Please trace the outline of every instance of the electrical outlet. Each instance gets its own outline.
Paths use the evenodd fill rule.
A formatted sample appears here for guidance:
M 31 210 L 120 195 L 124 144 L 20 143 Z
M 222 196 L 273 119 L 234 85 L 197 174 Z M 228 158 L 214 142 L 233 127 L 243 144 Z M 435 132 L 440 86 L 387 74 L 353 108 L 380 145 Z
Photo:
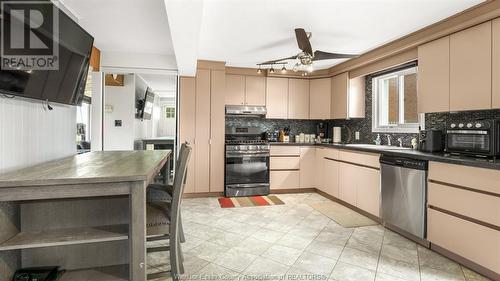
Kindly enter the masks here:
M 360 133 L 361 132 L 357 131 L 355 133 L 355 140 L 360 140 Z

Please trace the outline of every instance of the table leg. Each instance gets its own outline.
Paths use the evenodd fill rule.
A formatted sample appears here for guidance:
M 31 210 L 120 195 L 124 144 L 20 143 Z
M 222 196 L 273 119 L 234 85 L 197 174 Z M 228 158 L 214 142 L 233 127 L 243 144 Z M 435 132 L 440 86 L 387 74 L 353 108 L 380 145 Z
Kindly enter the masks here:
M 146 186 L 146 182 L 137 182 L 131 184 L 130 205 L 129 243 L 129 272 L 130 280 L 135 281 L 146 281 Z

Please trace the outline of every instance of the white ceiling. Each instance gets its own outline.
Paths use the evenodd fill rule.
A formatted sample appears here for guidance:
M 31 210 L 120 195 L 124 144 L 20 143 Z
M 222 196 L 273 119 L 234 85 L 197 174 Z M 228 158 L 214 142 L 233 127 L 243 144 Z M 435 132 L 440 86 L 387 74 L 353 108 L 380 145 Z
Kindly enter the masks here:
M 153 92 L 157 94 L 161 97 L 175 97 L 176 92 L 177 78 L 175 75 L 148 74 L 147 74 L 138 74 L 146 83 L 153 91 Z
M 312 34 L 311 43 L 314 50 L 360 54 L 455 14 L 484 1 L 481 0 L 313 0 L 205 0 L 203 4 L 203 15 L 200 35 L 199 52 L 199 59 L 226 61 L 228 66 L 255 67 L 256 63 L 295 55 L 299 52 L 294 33 L 294 28 L 301 27 Z M 315 63 L 315 69 L 330 67 L 344 60 L 327 60 Z
M 165 5 L 163 0 L 145 0 L 147 1 L 136 0 L 62 0 L 63 5 L 76 17 L 80 25 L 93 35 L 95 39 L 94 43 L 101 51 L 108 52 L 131 53 L 173 55 L 174 53 L 170 33 Z

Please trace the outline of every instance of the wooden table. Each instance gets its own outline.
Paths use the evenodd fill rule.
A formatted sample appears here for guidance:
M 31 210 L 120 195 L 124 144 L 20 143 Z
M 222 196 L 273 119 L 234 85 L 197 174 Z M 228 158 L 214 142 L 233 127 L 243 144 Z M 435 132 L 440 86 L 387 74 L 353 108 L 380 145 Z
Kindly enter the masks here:
M 106 280 L 134 280 L 142 281 L 146 280 L 146 189 L 148 185 L 166 164 L 172 154 L 170 150 L 154 150 L 152 151 L 118 151 L 92 152 L 45 163 L 10 173 L 0 175 L 0 202 L 26 202 L 26 200 L 71 200 L 75 198 L 105 198 L 109 196 L 129 196 L 129 218 L 128 225 L 114 225 L 94 227 L 90 226 L 55 229 L 43 229 L 43 231 L 27 232 L 13 228 L 9 230 L 7 222 L 4 226 L 0 220 L 0 244 L 0 252 L 34 248 L 82 244 L 100 243 L 112 241 L 128 240 L 129 250 L 129 264 L 121 267 L 129 270 L 124 279 L 106 279 L 110 276 L 119 276 L 112 271 L 119 270 L 119 266 L 103 269 L 107 275 L 103 275 Z M 91 275 L 93 280 L 99 281 L 99 271 L 81 269 L 66 273 L 62 279 L 83 280 Z M 10 231 L 11 235 L 4 236 Z

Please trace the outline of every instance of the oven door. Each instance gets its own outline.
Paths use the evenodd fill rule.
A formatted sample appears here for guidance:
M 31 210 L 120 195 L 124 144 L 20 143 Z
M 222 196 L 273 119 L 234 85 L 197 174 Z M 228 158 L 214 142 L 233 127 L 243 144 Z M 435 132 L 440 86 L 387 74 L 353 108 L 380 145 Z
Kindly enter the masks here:
M 240 196 L 261 195 L 265 195 L 269 193 L 269 152 L 252 152 L 232 151 L 230 152 L 226 152 L 225 165 L 225 190 L 226 196 Z
M 489 131 L 483 130 L 462 130 L 464 131 L 456 130 L 449 130 L 447 133 L 447 152 L 455 152 L 468 154 L 479 155 L 492 156 L 494 152 L 493 149 L 493 143 Z

